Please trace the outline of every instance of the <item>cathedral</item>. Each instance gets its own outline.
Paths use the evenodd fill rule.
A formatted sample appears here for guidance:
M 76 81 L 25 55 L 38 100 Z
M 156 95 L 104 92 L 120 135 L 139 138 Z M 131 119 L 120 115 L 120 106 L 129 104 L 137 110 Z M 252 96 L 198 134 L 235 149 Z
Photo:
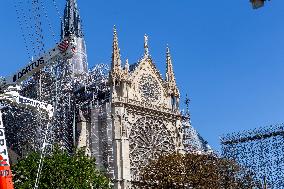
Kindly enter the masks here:
M 86 146 L 91 155 L 95 157 L 99 166 L 105 168 L 113 179 L 115 188 L 127 188 L 131 186 L 131 181 L 139 180 L 139 169 L 146 165 L 149 159 L 154 159 L 163 154 L 174 152 L 193 152 L 206 153 L 211 151 L 211 149 L 198 133 L 191 127 L 188 115 L 182 115 L 180 108 L 180 93 L 176 83 L 170 51 L 167 46 L 165 63 L 166 69 L 166 77 L 162 78 L 149 53 L 148 41 L 148 37 L 144 35 L 144 55 L 138 62 L 130 65 L 127 59 L 123 67 L 120 53 L 117 32 L 114 27 L 113 40 L 112 61 L 108 79 L 109 93 L 109 100 L 102 106 L 91 109 L 91 123 L 89 129 L 82 129 L 85 136 L 85 131 L 89 130 L 91 134 L 87 135 L 90 142 L 85 141 L 79 145 Z
M 211 148 L 191 125 L 188 110 L 185 114 L 180 110 L 181 96 L 175 77 L 173 64 L 169 47 L 165 51 L 165 63 L 166 71 L 164 79 L 150 55 L 147 35 L 144 36 L 144 54 L 138 62 L 131 64 L 127 60 L 123 62 L 121 58 L 117 31 L 115 26 L 113 32 L 112 55 L 110 65 L 98 65 L 88 71 L 88 65 L 86 49 L 77 2 L 76 0 L 67 0 L 61 32 L 62 39 L 71 34 L 75 35 L 77 44 L 77 52 L 72 59 L 52 69 L 46 68 L 42 75 L 34 77 L 33 81 L 24 86 L 23 94 L 38 99 L 44 100 L 52 104 L 55 109 L 54 123 L 49 138 L 53 140 L 48 143 L 59 143 L 64 149 L 84 148 L 87 155 L 95 157 L 98 168 L 106 172 L 111 179 L 115 189 L 131 188 L 131 182 L 139 179 L 139 170 L 145 166 L 150 159 L 156 159 L 159 155 L 173 152 L 188 153 L 206 153 L 211 152 Z M 23 136 L 16 139 L 11 139 L 10 146 L 13 146 L 13 154 L 23 155 L 23 145 L 33 149 L 39 148 L 32 144 L 41 142 Z M 34 138 L 40 138 L 39 130 L 35 129 L 30 135 Z M 21 132 L 14 121 L 11 132 Z
M 123 67 L 119 50 L 117 33 L 114 28 L 112 60 L 108 81 L 110 92 L 110 98 L 103 109 L 105 117 L 101 117 L 98 109 L 93 110 L 94 114 L 91 116 L 93 120 L 91 128 L 91 133 L 95 135 L 91 140 L 95 140 L 92 144 L 92 154 L 96 157 L 98 164 L 112 168 L 109 171 L 113 173 L 115 188 L 127 188 L 132 180 L 138 179 L 138 170 L 145 165 L 149 159 L 157 158 L 160 154 L 172 152 L 184 152 L 182 124 L 182 119 L 179 107 L 180 94 L 175 79 L 169 48 L 167 48 L 166 63 L 167 71 L 165 80 L 162 78 L 153 61 L 149 54 L 148 41 L 148 37 L 145 35 L 144 50 L 144 57 L 138 62 L 131 65 L 126 61 Z

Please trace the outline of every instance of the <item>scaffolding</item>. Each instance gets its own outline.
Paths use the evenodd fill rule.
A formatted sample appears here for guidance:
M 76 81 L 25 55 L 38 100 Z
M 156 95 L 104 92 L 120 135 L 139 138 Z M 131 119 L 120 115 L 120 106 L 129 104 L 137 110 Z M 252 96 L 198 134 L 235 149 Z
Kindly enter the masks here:
M 221 137 L 222 155 L 227 158 L 234 160 L 254 173 L 256 180 L 265 184 L 268 188 L 273 189 L 283 189 L 284 187 L 284 124 L 278 124 L 247 131 L 229 134 Z

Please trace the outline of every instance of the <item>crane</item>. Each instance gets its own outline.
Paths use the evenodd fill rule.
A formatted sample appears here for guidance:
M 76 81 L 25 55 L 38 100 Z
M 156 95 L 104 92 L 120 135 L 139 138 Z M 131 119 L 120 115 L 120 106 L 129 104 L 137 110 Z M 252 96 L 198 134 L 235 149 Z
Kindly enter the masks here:
M 11 106 L 16 106 L 30 109 L 40 111 L 47 113 L 48 119 L 49 120 L 51 120 L 53 116 L 53 112 L 54 112 L 52 105 L 42 102 L 28 98 L 24 97 L 19 94 L 19 90 L 20 90 L 19 86 L 14 87 L 12 86 L 5 90 L 3 94 L 0 94 L 0 102 L 8 104 Z M 0 154 L 4 159 L 5 161 L 9 163 L 8 153 L 5 139 L 4 128 L 5 128 L 2 119 L 2 109 L 5 108 L 5 105 L 1 105 L 0 112 Z
M 6 78 L 1 78 L 0 81 L 0 157 L 2 156 L 4 161 L 9 164 L 9 160 L 4 129 L 5 129 L 4 124 L 2 120 L 2 109 L 6 107 L 2 103 L 12 106 L 17 106 L 31 109 L 31 110 L 43 112 L 47 114 L 48 118 L 48 122 L 46 131 L 45 136 L 41 150 L 41 156 L 38 169 L 36 181 L 34 188 L 38 188 L 39 179 L 42 167 L 42 160 L 45 153 L 45 149 L 47 138 L 47 134 L 54 111 L 52 105 L 36 100 L 21 96 L 19 93 L 20 89 L 20 83 L 30 77 L 34 74 L 38 72 L 43 68 L 47 66 L 53 65 L 59 58 L 64 60 L 72 58 L 76 50 L 76 43 L 72 34 L 70 36 L 65 38 L 58 44 L 53 48 L 35 60 L 29 63 L 17 72 Z M 8 185 L 7 183 L 0 183 L 0 189 L 6 189 Z M 13 184 L 11 184 L 9 189 L 14 189 Z
M 75 39 L 73 35 L 68 36 L 64 39 L 58 44 L 53 48 L 49 50 L 49 51 L 38 58 L 36 60 L 29 63 L 21 69 L 20 68 L 17 72 L 10 76 L 6 78 L 1 78 L 0 81 L 0 91 L 2 91 L 6 89 L 10 86 L 18 85 L 23 81 L 30 77 L 46 66 L 48 66 L 54 64 L 58 58 L 64 59 L 68 59 L 72 58 L 76 50 L 76 44 Z
M 42 102 L 28 98 L 24 97 L 19 94 L 20 88 L 19 86 L 11 86 L 5 90 L 3 94 L 0 94 L 0 102 L 3 102 L 12 106 L 17 106 L 31 109 L 33 110 L 42 111 L 48 115 L 48 122 L 47 127 L 45 131 L 45 137 L 43 143 L 43 145 L 41 151 L 41 156 L 38 169 L 36 181 L 35 188 L 37 188 L 40 174 L 42 165 L 42 160 L 45 153 L 45 149 L 47 138 L 46 138 L 48 130 L 50 126 L 50 123 L 52 119 L 54 111 L 52 105 Z M 5 135 L 5 128 L 3 123 L 2 114 L 2 109 L 6 107 L 2 105 L 1 104 L 0 111 L 0 158 L 1 156 L 6 163 L 7 161 L 7 166 L 9 166 L 9 159 Z M 10 189 L 13 189 L 13 184 L 11 184 L 11 176 L 9 175 L 2 175 L 2 177 L 7 177 L 7 181 L 8 183 L 1 181 L 4 179 L 1 179 L 0 188 L 0 189 L 4 189 L 9 182 Z

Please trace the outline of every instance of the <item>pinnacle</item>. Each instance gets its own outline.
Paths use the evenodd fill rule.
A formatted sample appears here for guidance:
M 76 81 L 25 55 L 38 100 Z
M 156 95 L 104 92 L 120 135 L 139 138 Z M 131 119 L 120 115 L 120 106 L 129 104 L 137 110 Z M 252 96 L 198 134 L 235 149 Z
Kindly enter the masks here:
M 171 90 L 175 91 L 176 94 L 174 95 L 178 95 L 175 76 L 174 74 L 172 62 L 170 54 L 170 50 L 168 45 L 167 44 L 166 51 L 166 68 L 167 66 L 166 71 L 166 81 L 167 81 L 169 86 L 171 89 Z
M 116 35 L 117 34 L 117 30 L 115 24 L 113 27 L 113 34 Z
M 170 52 L 170 49 L 168 43 L 166 46 L 166 52 L 169 56 Z
M 83 36 L 82 27 L 81 21 L 77 4 L 77 1 L 75 0 L 67 0 L 64 12 L 64 16 L 62 26 L 62 31 L 61 36 L 62 38 L 71 34 L 71 33 L 75 35 L 77 37 L 81 37 Z
M 118 39 L 116 27 L 114 25 L 113 30 L 113 45 L 112 60 L 112 69 L 120 69 L 121 65 L 120 51 L 118 43 Z

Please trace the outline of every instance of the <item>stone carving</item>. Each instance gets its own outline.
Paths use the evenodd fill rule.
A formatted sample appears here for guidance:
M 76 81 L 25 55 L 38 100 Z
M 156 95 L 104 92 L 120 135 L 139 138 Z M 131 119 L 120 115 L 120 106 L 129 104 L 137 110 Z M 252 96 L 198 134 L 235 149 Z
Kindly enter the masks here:
M 143 74 L 139 82 L 139 90 L 142 97 L 145 101 L 152 102 L 154 101 L 155 102 L 159 100 L 161 95 L 161 90 L 157 80 L 151 75 L 147 74 L 144 75 Z
M 130 158 L 130 162 L 132 177 L 138 174 L 138 169 L 148 164 L 149 159 L 155 159 L 159 157 L 159 155 L 175 151 L 175 145 L 172 137 L 170 133 L 167 129 L 164 123 L 156 118 L 152 117 L 142 117 L 135 122 L 132 127 L 129 138 Z

